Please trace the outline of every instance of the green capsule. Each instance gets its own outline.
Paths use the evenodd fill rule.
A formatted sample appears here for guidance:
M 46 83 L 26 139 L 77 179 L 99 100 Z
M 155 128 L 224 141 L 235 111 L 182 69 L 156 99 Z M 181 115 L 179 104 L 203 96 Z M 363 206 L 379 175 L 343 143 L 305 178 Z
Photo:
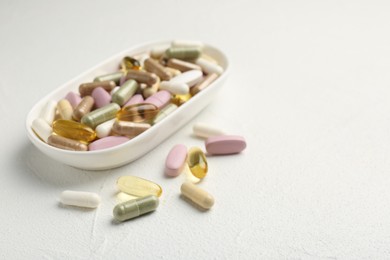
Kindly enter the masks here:
M 135 218 L 139 216 L 155 210 L 158 206 L 159 205 L 159 201 L 157 197 L 153 195 L 143 197 L 121 203 L 115 206 L 113 210 L 113 215 L 115 219 L 119 221 L 123 221 Z
M 86 125 L 94 129 L 98 125 L 102 123 L 111 119 L 115 118 L 117 113 L 120 109 L 119 105 L 115 103 L 111 103 L 103 107 L 97 109 L 83 116 L 81 120 L 81 123 Z
M 108 74 L 99 76 L 94 79 L 94 82 L 110 81 L 114 81 L 118 86 L 121 78 L 121 77 L 125 75 L 125 72 L 121 71 L 119 71 L 117 72 Z
M 112 95 L 112 102 L 116 103 L 121 106 L 125 104 L 136 92 L 138 88 L 138 84 L 135 80 L 131 79 L 123 83 L 121 87 Z
M 166 56 L 169 58 L 174 58 L 184 60 L 194 60 L 198 58 L 201 54 L 201 52 L 200 48 L 192 47 L 170 47 L 166 52 Z

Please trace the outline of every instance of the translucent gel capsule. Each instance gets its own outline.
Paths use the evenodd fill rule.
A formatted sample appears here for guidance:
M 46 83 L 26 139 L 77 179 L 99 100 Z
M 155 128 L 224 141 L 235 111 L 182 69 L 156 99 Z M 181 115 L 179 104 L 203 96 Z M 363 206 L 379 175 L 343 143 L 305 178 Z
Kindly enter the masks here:
M 165 67 L 158 63 L 158 62 L 151 58 L 145 60 L 144 67 L 146 71 L 156 74 L 161 80 L 170 80 L 172 76 L 172 75 L 168 73 L 165 69 Z
M 214 200 L 213 196 L 206 191 L 200 188 L 192 183 L 188 182 L 186 182 L 182 184 L 181 189 L 181 193 L 182 195 L 190 200 L 197 205 L 204 209 L 210 209 L 214 204 Z
M 141 65 L 139 61 L 136 59 L 132 57 L 127 56 L 123 58 L 121 64 L 121 69 L 124 71 L 126 71 L 130 69 L 139 70 L 141 69 Z
M 91 128 L 83 124 L 73 121 L 60 119 L 53 122 L 53 131 L 58 135 L 75 140 L 77 140 L 83 142 L 89 142 L 93 141 L 96 137 L 96 132 Z
M 91 95 L 94 89 L 100 87 L 101 87 L 107 91 L 108 92 L 109 92 L 114 88 L 116 87 L 116 83 L 113 81 L 99 81 L 95 82 L 89 83 L 84 83 L 79 86 L 79 92 L 82 98 L 83 97 L 87 95 Z
M 114 102 L 121 106 L 127 102 L 136 92 L 138 88 L 138 83 L 134 80 L 130 79 L 123 83 L 119 89 L 112 95 L 112 102 Z
M 48 144 L 55 147 L 66 150 L 77 151 L 86 151 L 88 150 L 88 146 L 85 143 L 71 139 L 67 138 L 57 135 L 51 134 L 48 139 Z
M 119 84 L 121 77 L 125 75 L 125 72 L 121 71 L 119 71 L 117 72 L 108 74 L 96 77 L 94 80 L 94 82 L 99 82 L 112 81 L 116 84 L 114 85 L 119 85 Z
M 187 163 L 192 174 L 196 177 L 200 179 L 204 178 L 207 174 L 208 170 L 208 165 L 207 160 L 205 155 L 201 149 L 197 147 L 193 147 L 188 151 L 187 162 Z
M 162 192 L 162 188 L 157 184 L 148 180 L 141 178 L 133 176 L 123 176 L 117 179 L 117 186 L 120 191 L 131 195 L 141 197 L 151 195 L 157 196 L 157 197 L 161 196 Z
M 123 108 L 117 113 L 117 119 L 122 121 L 141 122 L 150 122 L 157 115 L 159 111 L 158 107 L 152 104 L 146 103 L 140 103 L 138 104 L 131 105 Z
M 159 122 L 167 116 L 178 108 L 178 106 L 174 104 L 171 103 L 167 105 L 162 109 L 160 111 L 156 116 L 153 121 L 153 124 L 155 124 Z
M 172 103 L 178 106 L 182 105 L 183 104 L 189 100 L 192 96 L 189 92 L 188 94 L 180 95 L 174 95 L 172 99 L 171 100 Z
M 114 207 L 113 211 L 113 215 L 116 220 L 121 221 L 129 220 L 134 218 L 152 211 L 156 210 L 159 204 L 159 200 L 156 196 L 150 195 L 152 196 L 148 196 L 127 201 L 119 204 Z
M 116 114 L 120 109 L 119 105 L 115 103 L 112 103 L 97 109 L 87 114 L 82 117 L 81 122 L 82 123 L 94 129 L 96 126 L 102 123 L 111 119 L 115 118 Z
M 200 48 L 194 47 L 170 47 L 165 53 L 168 58 L 174 58 L 184 60 L 194 60 L 198 58 L 200 56 L 201 52 Z
M 116 134 L 127 136 L 132 138 L 142 133 L 147 130 L 151 127 L 151 125 L 147 123 L 139 123 L 124 121 L 115 121 L 112 128 L 113 132 L 118 133 Z

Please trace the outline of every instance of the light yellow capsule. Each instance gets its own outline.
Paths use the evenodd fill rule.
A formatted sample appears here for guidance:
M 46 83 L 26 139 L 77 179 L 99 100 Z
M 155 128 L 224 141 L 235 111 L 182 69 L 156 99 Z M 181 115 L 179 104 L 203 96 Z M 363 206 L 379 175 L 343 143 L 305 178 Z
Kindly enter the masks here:
M 117 186 L 120 191 L 134 196 L 142 197 L 150 195 L 154 195 L 158 197 L 161 196 L 162 192 L 162 188 L 157 184 L 148 180 L 134 176 L 123 176 L 117 179 Z
M 63 99 L 59 101 L 57 105 L 57 110 L 61 119 L 70 120 L 72 120 L 73 108 L 69 101 L 67 99 Z
M 189 182 L 184 182 L 181 187 L 181 191 L 182 195 L 190 200 L 197 205 L 204 209 L 210 209 L 214 204 L 214 200 L 213 196 L 206 191 L 200 188 L 194 184 Z
M 96 137 L 96 132 L 91 128 L 83 124 L 73 121 L 60 119 L 53 122 L 53 131 L 58 135 L 75 140 L 83 142 L 89 142 L 93 141 Z
M 200 179 L 204 178 L 207 174 L 208 170 L 208 165 L 207 160 L 205 155 L 201 149 L 197 147 L 191 147 L 188 153 L 187 162 L 190 169 L 190 170 L 194 176 Z

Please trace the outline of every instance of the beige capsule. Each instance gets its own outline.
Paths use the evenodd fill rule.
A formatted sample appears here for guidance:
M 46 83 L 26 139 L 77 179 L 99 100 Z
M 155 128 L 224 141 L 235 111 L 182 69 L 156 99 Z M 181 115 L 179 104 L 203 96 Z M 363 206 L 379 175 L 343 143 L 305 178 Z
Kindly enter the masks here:
M 153 73 L 148 72 L 139 70 L 132 70 L 132 69 L 128 71 L 125 77 L 120 81 L 124 82 L 130 79 L 132 79 L 138 82 L 139 83 L 144 83 L 150 86 L 154 85 L 158 80 L 158 76 Z
M 72 120 L 73 108 L 69 101 L 67 99 L 63 99 L 59 101 L 57 105 L 57 110 L 60 118 L 63 119 L 68 120 Z
M 190 94 L 194 96 L 195 95 L 201 91 L 209 86 L 212 82 L 218 78 L 218 75 L 214 73 L 207 75 L 203 80 L 190 89 Z
M 151 125 L 147 123 L 137 123 L 126 121 L 119 121 L 119 120 L 114 123 L 112 130 L 116 133 L 120 135 L 122 135 L 130 137 L 134 137 L 140 134 L 145 131 L 151 127 Z
M 100 81 L 102 82 L 98 82 L 84 83 L 79 86 L 79 92 L 82 98 L 83 97 L 89 95 L 91 95 L 94 89 L 98 87 L 102 87 L 103 88 L 107 91 L 110 92 L 112 89 L 116 87 L 116 83 L 113 81 Z
M 183 61 L 178 59 L 173 58 L 168 60 L 167 65 L 168 67 L 176 69 L 182 72 L 188 71 L 191 70 L 201 70 L 201 68 L 200 66 L 190 62 Z
M 204 209 L 209 209 L 213 206 L 215 201 L 213 196 L 206 191 L 200 188 L 194 184 L 189 182 L 186 182 L 182 184 L 181 189 L 181 193 L 182 195 L 190 200 L 197 205 Z
M 172 75 L 166 71 L 164 66 L 163 66 L 152 58 L 148 58 L 150 59 L 146 59 L 144 63 L 144 67 L 146 71 L 156 74 L 160 79 L 167 81 L 171 79 L 172 77 Z
M 177 76 L 181 74 L 181 71 L 170 67 L 165 67 L 165 69 L 168 73 L 172 75 L 172 77 L 173 77 Z
M 160 83 L 160 79 L 158 79 L 156 83 L 154 85 L 145 87 L 142 91 L 142 93 L 145 99 L 146 98 L 147 98 L 151 96 L 156 93 L 159 89 Z
M 85 96 L 82 100 L 74 110 L 73 113 L 73 117 L 76 121 L 80 121 L 83 116 L 91 111 L 93 107 L 94 103 L 94 99 L 90 96 Z
M 88 150 L 88 146 L 85 143 L 71 139 L 56 135 L 53 135 L 53 134 L 49 136 L 48 140 L 48 144 L 55 147 L 62 149 L 76 151 L 86 151 Z

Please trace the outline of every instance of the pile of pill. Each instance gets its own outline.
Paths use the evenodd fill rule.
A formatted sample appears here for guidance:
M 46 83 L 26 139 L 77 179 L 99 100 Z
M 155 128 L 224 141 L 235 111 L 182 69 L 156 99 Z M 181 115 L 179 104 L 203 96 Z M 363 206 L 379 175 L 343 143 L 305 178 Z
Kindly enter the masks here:
M 174 146 L 169 152 L 165 161 L 165 174 L 170 177 L 177 177 L 183 172 L 186 165 L 194 177 L 200 180 L 205 178 L 208 172 L 208 165 L 206 155 L 218 155 L 235 154 L 239 153 L 246 148 L 246 141 L 242 136 L 232 135 L 228 135 L 219 129 L 210 126 L 206 124 L 196 123 L 193 128 L 194 135 L 205 138 L 205 146 L 206 154 L 198 147 L 192 147 L 187 151 L 186 146 L 179 144 Z M 117 181 L 117 187 L 120 192 L 137 197 L 136 199 L 131 199 L 116 205 L 113 210 L 113 216 L 118 221 L 123 221 L 131 219 L 147 213 L 156 210 L 159 204 L 159 199 L 163 191 L 160 185 L 148 180 L 134 176 L 120 176 Z M 214 198 L 210 193 L 196 185 L 190 181 L 185 181 L 180 188 L 182 196 L 186 198 L 201 209 L 206 210 L 210 209 L 214 204 Z M 63 204 L 82 207 L 96 208 L 100 202 L 100 198 L 97 194 L 88 192 L 68 191 L 64 191 L 60 199 Z
M 53 100 L 49 101 L 43 109 L 39 117 L 32 122 L 32 128 L 39 138 L 50 145 L 62 149 L 77 151 L 91 151 L 109 148 L 123 143 L 146 131 L 180 106 L 207 87 L 223 73 L 223 68 L 211 57 L 202 52 L 204 46 L 201 42 L 187 41 L 173 41 L 170 46 L 155 46 L 147 52 L 131 56 L 124 56 L 117 70 L 105 75 L 97 75 L 93 82 L 87 82 L 79 85 L 79 93 L 69 92 L 64 98 L 57 102 Z

